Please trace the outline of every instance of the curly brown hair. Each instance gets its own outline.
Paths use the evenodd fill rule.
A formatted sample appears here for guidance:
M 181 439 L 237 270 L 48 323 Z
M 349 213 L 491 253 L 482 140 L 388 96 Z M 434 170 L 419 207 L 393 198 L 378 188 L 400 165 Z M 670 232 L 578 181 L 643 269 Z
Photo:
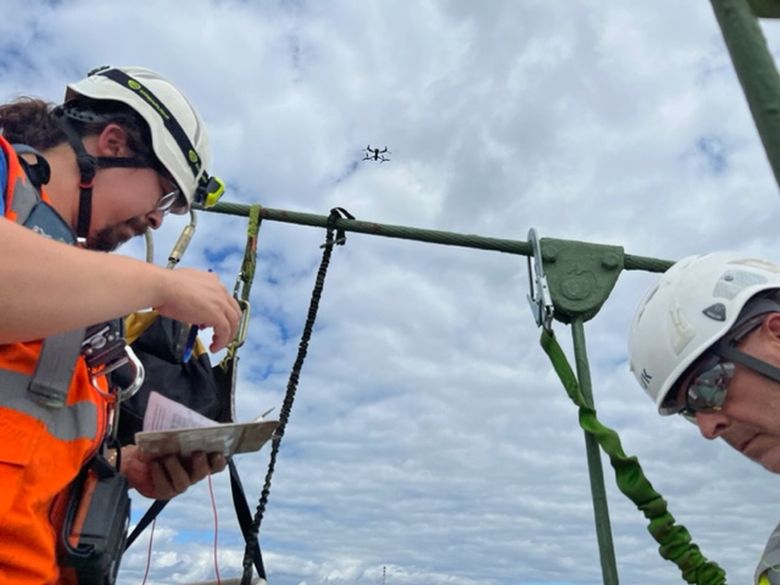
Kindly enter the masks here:
M 61 107 L 37 98 L 22 97 L 8 104 L 0 105 L 0 132 L 10 143 L 25 144 L 42 151 L 58 145 L 66 141 L 66 137 L 57 118 Z M 98 134 L 110 123 L 117 123 L 127 132 L 128 146 L 136 156 L 156 162 L 152 147 L 151 134 L 148 125 L 132 108 L 121 102 L 110 100 L 94 100 L 80 98 L 69 102 L 67 107 L 94 113 L 99 121 L 93 122 L 85 122 L 70 118 L 69 121 L 79 135 L 83 137 Z

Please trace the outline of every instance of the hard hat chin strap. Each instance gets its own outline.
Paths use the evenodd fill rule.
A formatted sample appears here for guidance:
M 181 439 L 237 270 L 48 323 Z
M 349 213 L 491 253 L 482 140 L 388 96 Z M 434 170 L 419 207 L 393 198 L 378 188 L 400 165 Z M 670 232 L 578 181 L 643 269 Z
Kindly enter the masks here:
M 55 117 L 64 133 L 69 144 L 76 154 L 76 160 L 80 173 L 79 190 L 80 188 L 76 232 L 78 245 L 86 246 L 87 239 L 91 222 L 92 208 L 92 191 L 95 177 L 98 169 L 115 167 L 134 168 L 154 168 L 153 164 L 140 157 L 96 157 L 88 153 L 84 146 L 82 138 L 68 119 L 66 111 L 60 108 L 56 112 L 57 116 Z

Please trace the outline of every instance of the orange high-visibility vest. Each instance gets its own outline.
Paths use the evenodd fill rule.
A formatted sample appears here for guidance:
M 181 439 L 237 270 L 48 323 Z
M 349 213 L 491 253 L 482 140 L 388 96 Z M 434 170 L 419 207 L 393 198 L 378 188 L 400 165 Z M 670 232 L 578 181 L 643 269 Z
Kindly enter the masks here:
M 62 358 L 58 343 L 63 336 L 55 336 L 46 340 L 0 345 L 0 584 L 56 584 L 61 579 L 57 562 L 56 545 L 62 522 L 54 501 L 64 499 L 69 485 L 89 458 L 97 451 L 105 434 L 108 400 L 91 384 L 86 365 L 80 355 Z M 43 201 L 46 206 L 49 200 L 43 189 L 38 189 L 30 182 L 13 147 L 0 135 L 0 146 L 8 164 L 7 185 L 4 195 L 6 218 L 41 232 L 47 232 L 26 220 L 39 216 L 34 207 Z M 45 405 L 31 389 L 42 380 L 44 384 L 64 381 L 67 396 L 64 406 L 58 408 Z M 20 262 L 35 262 L 35 258 L 19 258 Z M 52 290 L 52 302 L 56 302 L 57 291 Z

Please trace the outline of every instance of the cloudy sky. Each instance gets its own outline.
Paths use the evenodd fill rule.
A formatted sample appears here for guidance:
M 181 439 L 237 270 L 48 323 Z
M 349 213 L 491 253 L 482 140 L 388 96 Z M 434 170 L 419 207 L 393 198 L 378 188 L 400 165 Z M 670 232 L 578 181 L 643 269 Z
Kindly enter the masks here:
M 738 249 L 780 261 L 778 192 L 708 2 L 583 0 L 250 1 L 135 2 L 0 0 L 0 54 L 0 97 L 4 101 L 26 94 L 59 101 L 65 85 L 99 64 L 142 64 L 166 74 L 188 94 L 207 120 L 214 151 L 214 171 L 229 183 L 225 200 L 324 215 L 337 204 L 365 220 L 525 241 L 532 226 L 542 236 L 624 246 L 627 253 L 669 259 L 717 249 Z M 272 585 L 381 584 L 384 566 L 387 585 L 596 585 L 601 579 L 583 438 L 575 412 L 541 349 L 526 298 L 528 287 L 525 257 L 354 234 L 335 251 L 312 343 L 277 466 L 261 539 Z M 730 583 L 747 583 L 769 533 L 780 518 L 776 478 L 719 442 L 707 442 L 682 418 L 659 418 L 627 370 L 626 337 L 634 306 L 655 275 L 623 272 L 610 299 L 586 328 L 595 399 L 601 419 L 620 433 L 627 452 L 638 456 L 652 482 L 708 557 L 726 568 Z M 253 291 L 250 339 L 242 350 L 238 403 L 240 421 L 280 405 L 304 320 L 324 233 L 321 229 L 265 221 L 261 229 L 259 271 Z M 174 501 L 159 519 L 155 535 L 148 583 L 187 583 L 214 578 L 213 521 L 206 482 Z M 615 489 L 611 468 L 604 465 L 620 583 L 669 585 L 682 582 L 676 567 L 661 559 L 640 513 Z M 183 265 L 214 268 L 231 287 L 240 261 L 245 221 L 238 217 L 204 214 Z M 233 517 L 226 475 L 214 480 L 219 518 L 219 565 L 222 578 L 240 575 L 242 548 Z M 238 459 L 249 497 L 258 497 L 269 453 L 265 450 Z M 119 584 L 141 583 L 148 539 L 142 539 L 124 558 Z M 156 236 L 157 260 L 161 263 L 183 224 L 174 217 Z M 361 160 L 367 145 L 389 148 L 391 161 L 381 164 Z M 763 21 L 771 50 L 780 52 L 779 24 Z M 554 328 L 570 352 L 570 329 L 558 322 Z M 143 256 L 140 243 L 128 245 L 124 253 Z M 147 503 L 134 497 L 135 518 Z

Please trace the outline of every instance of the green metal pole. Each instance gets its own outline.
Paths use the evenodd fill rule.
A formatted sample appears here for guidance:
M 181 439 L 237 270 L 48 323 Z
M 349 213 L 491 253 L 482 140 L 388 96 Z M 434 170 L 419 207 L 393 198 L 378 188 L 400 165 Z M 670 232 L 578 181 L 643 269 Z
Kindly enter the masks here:
M 533 256 L 532 246 L 529 242 L 480 236 L 476 235 L 417 228 L 357 220 L 339 219 L 334 222 L 334 226 L 345 231 L 394 238 L 495 251 L 527 256 Z M 329 220 L 328 216 L 262 207 L 260 211 L 260 219 L 326 228 Z M 627 270 L 640 270 L 654 272 L 663 272 L 673 265 L 671 261 L 654 258 L 625 254 L 623 268 Z M 251 205 L 221 202 L 203 211 L 240 216 L 249 216 Z
M 604 585 L 615 585 L 619 583 L 606 494 L 600 451 L 597 441 L 591 434 L 585 433 L 586 454 L 589 470 L 596 531 Z M 584 325 L 582 318 L 577 316 L 571 323 L 578 383 L 583 396 L 588 406 L 593 407 L 593 396 L 585 342 Z
M 775 62 L 770 52 L 758 21 L 746 0 L 711 0 L 712 5 L 728 49 L 734 67 L 743 90 L 777 182 L 780 186 L 780 79 Z

